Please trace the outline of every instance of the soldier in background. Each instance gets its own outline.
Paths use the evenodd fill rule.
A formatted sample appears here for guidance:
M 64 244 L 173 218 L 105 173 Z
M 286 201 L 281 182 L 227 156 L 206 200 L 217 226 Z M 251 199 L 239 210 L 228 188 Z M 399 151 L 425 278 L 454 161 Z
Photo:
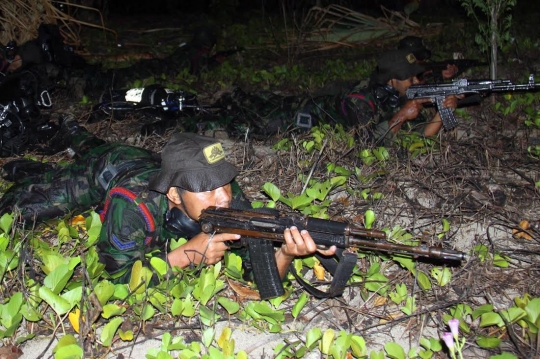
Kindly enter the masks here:
M 423 40 L 421 38 L 413 36 L 408 36 L 401 39 L 398 44 L 398 49 L 407 51 L 412 52 L 415 56 L 419 64 L 426 64 L 431 57 L 431 51 L 425 47 Z M 456 65 L 452 64 L 447 64 L 447 67 L 440 72 L 440 74 L 430 74 L 431 70 L 426 71 L 422 76 L 425 77 L 432 75 L 435 79 L 450 80 L 454 78 L 459 73 L 459 69 Z
M 252 135 L 262 138 L 292 130 L 307 131 L 314 126 L 327 124 L 340 125 L 347 129 L 356 128 L 360 140 L 383 142 L 388 144 L 392 142 L 395 134 L 401 129 L 412 129 L 426 136 L 434 136 L 441 130 L 442 123 L 438 113 L 430 115 L 423 111 L 423 105 L 430 100 L 406 100 L 405 95 L 408 86 L 420 83 L 419 76 L 425 72 L 425 68 L 418 62 L 414 54 L 406 50 L 391 50 L 380 55 L 377 60 L 377 66 L 368 80 L 361 81 L 351 84 L 330 84 L 316 93 L 296 96 L 284 96 L 272 93 L 249 94 L 239 89 L 223 96 L 213 107 L 221 109 L 213 117 L 189 118 L 181 118 L 183 127 L 192 126 L 188 130 L 197 130 L 202 131 L 221 126 L 232 136 Z M 445 99 L 445 107 L 455 109 L 457 105 L 457 97 L 450 96 Z M 142 129 L 148 134 L 158 127 L 157 123 Z

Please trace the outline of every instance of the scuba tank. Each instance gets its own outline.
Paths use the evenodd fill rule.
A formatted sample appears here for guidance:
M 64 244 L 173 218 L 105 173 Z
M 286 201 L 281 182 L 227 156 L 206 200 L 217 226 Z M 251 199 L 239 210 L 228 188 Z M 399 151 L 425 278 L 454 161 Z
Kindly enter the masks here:
M 160 85 L 151 85 L 143 88 L 134 88 L 126 90 L 113 90 L 104 92 L 99 99 L 99 103 L 94 109 L 95 114 L 103 113 L 119 120 L 123 119 L 128 114 L 134 111 L 141 110 L 153 110 L 158 112 L 173 113 L 184 111 L 186 108 L 199 109 L 195 94 L 182 91 L 173 91 Z

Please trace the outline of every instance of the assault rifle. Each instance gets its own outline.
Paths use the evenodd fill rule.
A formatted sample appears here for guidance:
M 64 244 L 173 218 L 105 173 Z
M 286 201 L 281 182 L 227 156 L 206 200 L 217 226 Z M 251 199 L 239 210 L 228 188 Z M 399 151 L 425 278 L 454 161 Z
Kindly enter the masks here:
M 534 77 L 531 73 L 529 77 L 529 82 L 524 84 L 515 84 L 508 80 L 470 80 L 464 79 L 456 80 L 450 83 L 418 85 L 413 85 L 408 88 L 405 95 L 409 99 L 422 99 L 429 98 L 436 105 L 445 129 L 450 130 L 457 126 L 457 122 L 452 109 L 443 107 L 443 102 L 446 97 L 450 95 L 470 95 L 475 94 L 484 97 L 494 92 L 532 91 L 540 89 L 540 83 L 535 83 Z
M 435 62 L 426 62 L 421 65 L 427 70 L 423 75 L 424 80 L 425 78 L 432 77 L 438 82 L 442 81 L 442 71 L 446 69 L 448 65 L 454 65 L 458 67 L 458 72 L 454 76 L 458 76 L 471 67 L 488 66 L 489 64 L 488 62 L 484 62 L 474 59 L 450 59 L 445 61 Z
M 465 259 L 465 254 L 459 251 L 428 246 L 424 243 L 418 246 L 391 243 L 387 241 L 385 232 L 379 230 L 363 228 L 349 223 L 313 218 L 292 212 L 272 210 L 263 212 L 252 210 L 243 210 L 215 207 L 210 207 L 202 211 L 199 222 L 204 233 L 225 233 L 240 234 L 241 238 L 237 241 L 230 241 L 229 247 L 248 247 L 254 275 L 261 297 L 265 299 L 283 295 L 283 289 L 277 268 L 274 255 L 273 242 L 284 242 L 284 229 L 295 226 L 300 230 L 306 229 L 318 246 L 329 247 L 334 245 L 339 249 L 346 249 L 355 248 L 361 251 L 370 251 L 404 255 L 416 258 L 426 258 L 450 261 L 461 261 Z M 357 253 L 349 251 L 343 251 L 343 256 L 337 266 L 328 296 L 336 296 L 341 294 L 357 262 Z

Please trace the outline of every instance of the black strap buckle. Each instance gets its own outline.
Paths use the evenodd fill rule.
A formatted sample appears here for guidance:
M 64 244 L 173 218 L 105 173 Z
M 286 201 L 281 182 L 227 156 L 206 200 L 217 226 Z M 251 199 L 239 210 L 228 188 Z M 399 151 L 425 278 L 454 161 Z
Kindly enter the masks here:
M 113 165 L 107 165 L 99 175 L 98 177 L 98 181 L 104 190 L 107 190 L 109 185 L 112 180 L 118 173 L 119 172 L 117 168 Z
M 308 113 L 304 112 L 299 112 L 297 115 L 296 122 L 296 126 L 301 128 L 310 129 L 311 129 L 313 124 L 312 120 L 312 116 Z

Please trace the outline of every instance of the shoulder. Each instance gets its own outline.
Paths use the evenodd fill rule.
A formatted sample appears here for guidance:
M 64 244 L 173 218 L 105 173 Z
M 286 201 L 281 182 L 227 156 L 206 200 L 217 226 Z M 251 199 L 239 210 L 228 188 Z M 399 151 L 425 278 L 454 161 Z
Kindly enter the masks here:
M 163 216 L 166 210 L 166 197 L 162 194 L 148 190 L 144 190 L 139 192 L 123 187 L 112 187 L 108 192 L 107 196 L 101 216 L 102 222 L 108 233 L 112 236 L 109 240 L 114 240 L 119 243 L 114 244 L 119 249 L 124 249 L 142 241 L 147 245 L 156 239 L 163 221 Z M 120 242 L 125 242 L 122 246 Z
M 369 108 L 371 111 L 376 112 L 377 108 L 376 102 L 371 90 L 369 86 L 369 80 L 364 80 L 359 82 L 352 87 L 349 92 L 345 94 L 344 99 L 353 104 L 357 106 L 361 106 Z

